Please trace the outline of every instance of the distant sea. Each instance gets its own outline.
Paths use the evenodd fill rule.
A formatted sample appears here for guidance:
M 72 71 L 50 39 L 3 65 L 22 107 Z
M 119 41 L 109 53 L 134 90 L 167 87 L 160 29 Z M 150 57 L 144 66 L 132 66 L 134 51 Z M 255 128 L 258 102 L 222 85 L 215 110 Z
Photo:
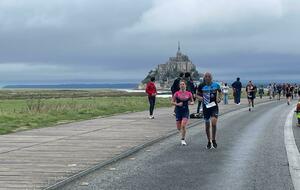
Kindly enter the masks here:
M 7 85 L 2 88 L 6 89 L 137 89 L 138 85 L 137 83 L 120 83 L 106 84 L 102 83 L 104 84 L 69 84 L 45 85 Z

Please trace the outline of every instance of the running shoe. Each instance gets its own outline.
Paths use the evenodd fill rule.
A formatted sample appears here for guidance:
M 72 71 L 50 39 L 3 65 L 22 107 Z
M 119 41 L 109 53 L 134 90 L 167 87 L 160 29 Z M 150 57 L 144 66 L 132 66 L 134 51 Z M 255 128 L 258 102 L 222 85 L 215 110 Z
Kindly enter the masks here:
M 181 145 L 183 146 L 187 146 L 187 144 L 185 140 L 181 140 Z
M 249 112 L 251 112 L 251 108 L 249 108 Z
M 212 149 L 212 143 L 210 142 L 209 141 L 206 147 L 208 149 Z
M 217 145 L 216 140 L 212 140 L 212 146 L 215 150 L 217 147 Z

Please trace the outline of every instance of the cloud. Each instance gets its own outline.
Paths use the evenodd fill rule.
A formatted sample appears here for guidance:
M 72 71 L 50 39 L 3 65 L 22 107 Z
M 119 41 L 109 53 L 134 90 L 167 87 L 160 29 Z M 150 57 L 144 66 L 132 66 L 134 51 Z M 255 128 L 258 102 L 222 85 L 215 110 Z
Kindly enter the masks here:
M 246 73 L 242 69 L 234 70 L 238 68 L 247 68 L 252 67 L 258 71 L 262 70 L 266 73 L 264 78 L 271 78 L 273 73 L 282 70 L 282 76 L 289 77 L 289 71 L 282 69 L 287 65 L 299 72 L 300 36 L 300 1 L 290 0 L 209 0 L 92 0 L 0 0 L 0 81 L 47 81 L 101 81 L 106 80 L 133 81 L 140 81 L 153 68 L 158 64 L 163 63 L 176 53 L 178 40 L 182 41 L 182 51 L 187 54 L 203 73 L 204 69 L 210 70 L 222 78 L 228 78 L 234 75 L 230 72 L 239 72 L 244 76 L 255 76 L 255 71 Z M 276 68 L 275 70 L 265 69 L 265 65 Z M 257 72 L 257 76 L 261 77 L 261 73 Z M 226 68 L 233 68 L 227 72 Z
M 230 27 L 241 24 L 245 25 L 250 24 L 255 20 L 257 24 L 263 24 L 265 20 L 276 20 L 281 18 L 285 12 L 283 4 L 281 0 L 245 0 L 241 1 L 231 0 L 219 0 L 215 1 L 199 0 L 163 0 L 165 1 L 155 0 L 151 9 L 150 9 L 142 15 L 139 21 L 135 23 L 132 27 L 128 28 L 128 31 L 135 33 L 144 32 L 162 32 L 166 33 L 187 32 L 191 32 L 191 30 L 206 31 L 212 31 L 223 32 L 224 27 Z

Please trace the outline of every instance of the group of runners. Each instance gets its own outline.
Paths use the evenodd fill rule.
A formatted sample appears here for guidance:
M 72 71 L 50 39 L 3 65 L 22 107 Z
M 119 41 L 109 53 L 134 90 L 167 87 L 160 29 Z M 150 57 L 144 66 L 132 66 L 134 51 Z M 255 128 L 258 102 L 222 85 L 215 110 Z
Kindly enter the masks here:
M 293 99 L 299 97 L 300 97 L 300 86 L 296 84 L 293 85 L 288 83 L 279 84 L 273 83 L 274 84 L 269 84 L 267 88 L 268 88 L 268 95 L 270 99 L 276 99 L 276 96 L 278 100 L 282 100 L 281 99 L 282 96 L 287 98 L 288 100 L 287 102 L 289 106 L 291 99 Z
M 197 101 L 203 104 L 203 116 L 205 120 L 206 132 L 207 138 L 208 140 L 207 149 L 217 148 L 216 135 L 217 126 L 217 122 L 219 111 L 218 103 L 220 103 L 222 98 L 221 88 L 219 84 L 213 81 L 211 73 L 205 73 L 204 75 L 203 82 L 194 90 L 190 91 L 187 89 L 189 82 L 185 80 L 181 80 L 179 84 L 180 90 L 174 93 L 172 97 L 172 103 L 175 107 L 175 112 L 177 129 L 181 132 L 181 144 L 185 146 L 187 144 L 185 140 L 186 128 L 190 114 L 189 109 L 189 105 L 194 105 L 195 100 L 199 100 Z
M 219 103 L 224 99 L 224 104 L 228 104 L 228 98 L 229 88 L 226 82 L 222 87 L 219 83 L 213 81 L 213 77 L 211 73 L 208 72 L 204 74 L 203 82 L 196 86 L 191 77 L 190 73 L 181 73 L 177 79 L 174 82 L 171 89 L 172 93 L 172 105 L 174 105 L 174 115 L 176 118 L 176 125 L 181 134 L 181 145 L 186 146 L 187 144 L 185 139 L 186 135 L 186 128 L 190 115 L 189 105 L 195 105 L 195 101 L 198 101 L 197 111 L 198 113 L 202 104 L 202 111 L 205 122 L 205 129 L 208 142 L 206 148 L 208 149 L 217 148 L 216 134 L 217 130 L 217 124 L 219 113 Z M 254 108 L 257 91 L 262 99 L 264 92 L 264 87 L 260 86 L 258 90 L 256 86 L 252 81 L 249 81 L 245 88 L 248 100 L 249 110 L 250 112 Z M 280 85 L 273 84 L 272 87 L 276 86 L 276 93 L 279 97 L 283 93 L 287 98 L 287 104 L 290 105 L 291 97 L 300 96 L 300 92 L 297 87 L 297 92 L 295 95 L 295 85 L 286 84 L 284 87 Z M 150 105 L 150 119 L 154 119 L 153 112 L 157 91 L 155 85 L 155 78 L 151 78 L 146 88 Z M 232 85 L 234 100 L 235 104 L 239 105 L 243 87 L 239 77 Z M 272 92 L 268 85 L 268 93 L 270 93 L 273 97 L 274 87 Z

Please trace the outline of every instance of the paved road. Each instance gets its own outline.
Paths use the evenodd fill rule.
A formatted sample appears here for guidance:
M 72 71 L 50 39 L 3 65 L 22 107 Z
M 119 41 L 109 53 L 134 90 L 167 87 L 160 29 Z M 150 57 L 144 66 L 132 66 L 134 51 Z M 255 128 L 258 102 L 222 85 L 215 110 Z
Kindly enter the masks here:
M 156 120 L 147 119 L 148 111 L 124 114 L 108 117 L 78 122 L 51 127 L 31 130 L 0 136 L 0 190 L 6 190 L 43 189 L 47 187 L 51 188 L 54 185 L 65 181 L 73 177 L 111 161 L 137 148 L 154 140 L 165 136 L 176 131 L 174 118 L 172 114 L 173 108 L 164 108 L 155 110 Z M 221 113 L 226 113 L 246 106 L 246 100 L 243 98 L 241 106 L 237 106 L 231 103 L 228 105 L 220 107 Z M 265 98 L 256 100 L 259 102 L 270 103 L 270 101 Z M 198 120 L 193 120 L 192 124 Z M 196 110 L 194 106 L 192 110 Z
M 282 102 L 275 102 L 258 106 L 250 113 L 245 109 L 229 113 L 220 117 L 218 130 L 219 148 L 216 150 L 205 150 L 206 141 L 203 125 L 191 128 L 188 132 L 188 136 L 187 141 L 189 145 L 185 147 L 179 146 L 179 136 L 174 136 L 158 143 L 114 164 L 110 165 L 103 169 L 90 174 L 74 182 L 67 185 L 61 189 L 67 190 L 120 189 L 133 189 L 153 190 L 160 189 L 165 190 L 169 189 L 176 190 L 188 189 L 193 190 L 197 189 L 212 190 L 252 190 L 256 189 L 271 190 L 294 190 L 289 170 L 284 141 L 284 126 L 288 112 L 293 108 Z

